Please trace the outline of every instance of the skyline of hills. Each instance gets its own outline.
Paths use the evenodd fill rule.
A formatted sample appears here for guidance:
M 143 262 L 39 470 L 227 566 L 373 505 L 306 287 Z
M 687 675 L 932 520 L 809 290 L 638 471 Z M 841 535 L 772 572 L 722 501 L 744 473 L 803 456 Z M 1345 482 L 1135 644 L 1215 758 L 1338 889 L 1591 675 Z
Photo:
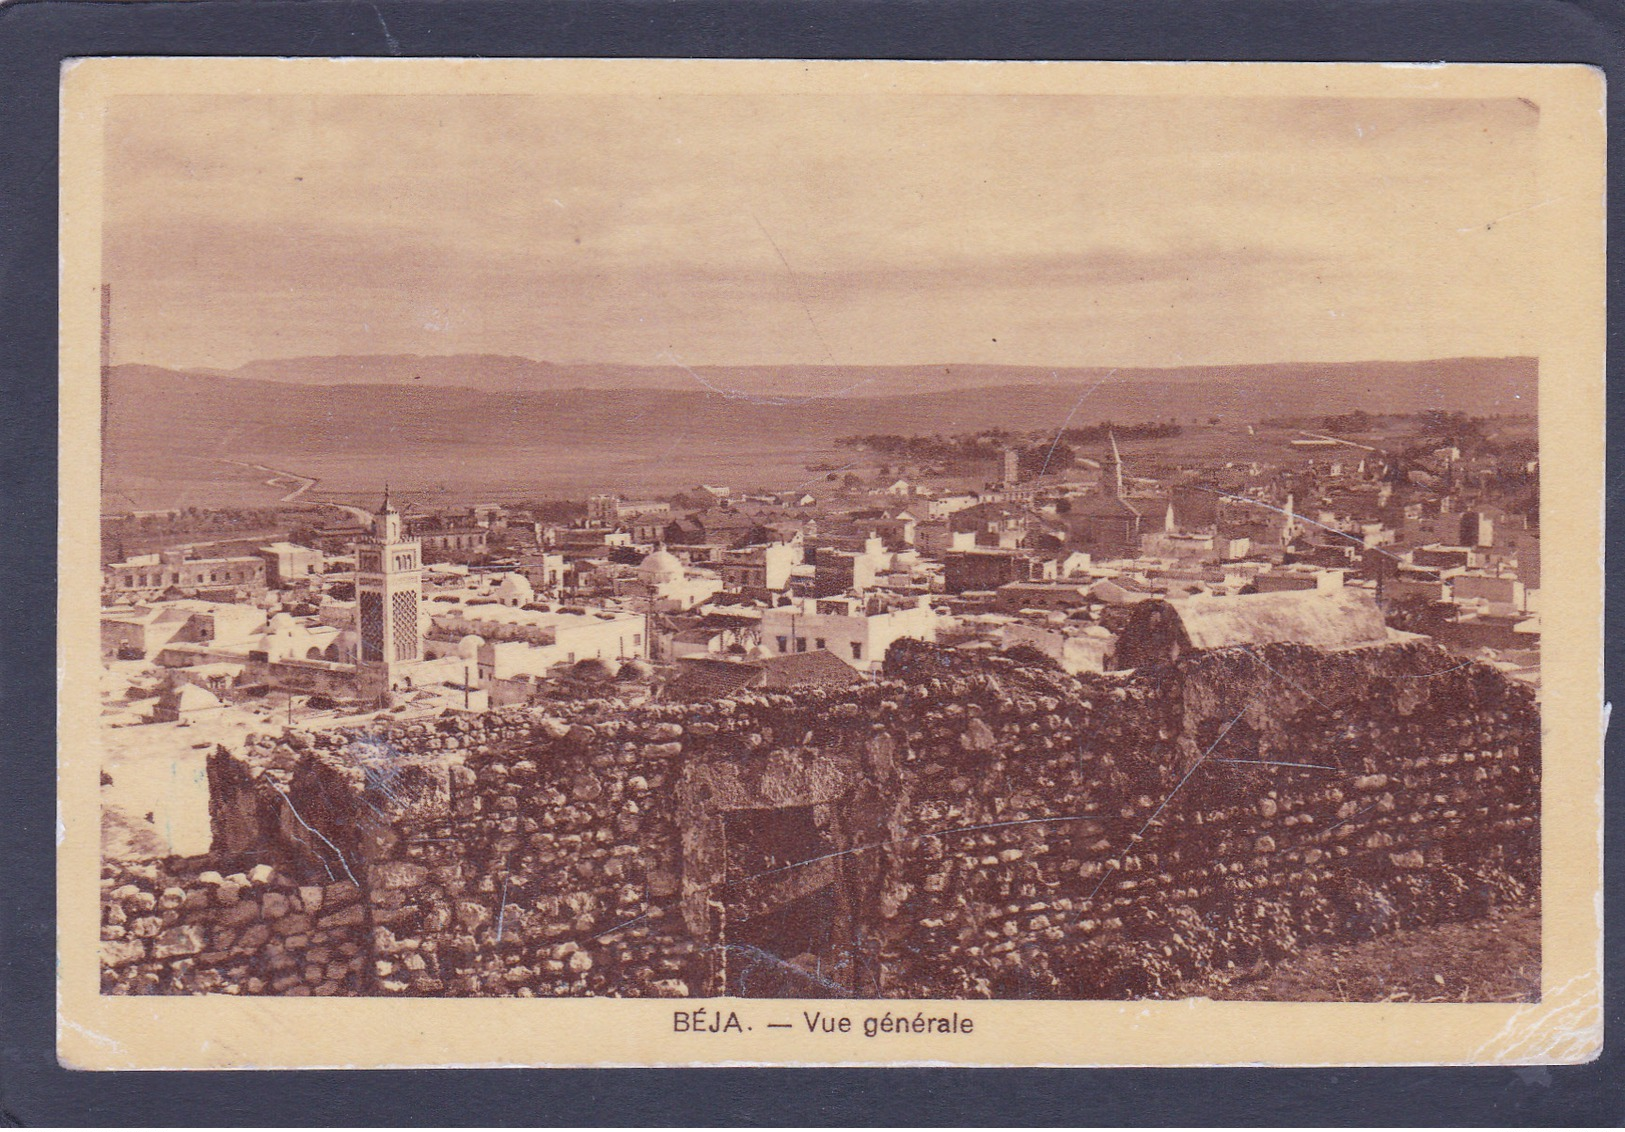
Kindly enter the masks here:
M 741 365 L 732 366 L 626 365 L 607 363 L 557 363 L 510 355 L 460 354 L 438 355 L 380 354 L 276 358 L 252 362 L 233 370 L 191 369 L 124 364 L 114 370 L 159 370 L 179 374 L 310 386 L 379 385 L 467 389 L 487 393 L 542 393 L 581 389 L 661 389 L 800 402 L 809 397 L 895 397 L 999 387 L 1163 383 L 1182 386 L 1234 382 L 1267 388 L 1318 384 L 1325 388 L 1359 380 L 1379 399 L 1409 385 L 1436 386 L 1442 401 L 1476 400 L 1480 386 L 1508 380 L 1533 382 L 1534 358 L 1452 358 L 1405 361 L 1270 363 L 1159 368 L 1129 367 L 1066 367 L 933 364 L 886 366 Z

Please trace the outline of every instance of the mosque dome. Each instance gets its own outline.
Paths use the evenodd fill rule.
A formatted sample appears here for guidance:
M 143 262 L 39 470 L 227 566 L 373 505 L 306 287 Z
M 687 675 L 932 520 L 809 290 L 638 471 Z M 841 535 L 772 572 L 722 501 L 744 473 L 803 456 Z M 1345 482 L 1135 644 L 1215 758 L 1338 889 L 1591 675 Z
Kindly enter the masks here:
M 291 634 L 296 627 L 296 623 L 292 615 L 286 612 L 279 612 L 270 618 L 269 631 L 275 634 Z
M 685 575 L 683 563 L 676 556 L 661 548 L 645 558 L 638 568 L 640 581 L 652 585 L 657 585 L 682 581 Z
M 481 636 L 470 634 L 461 638 L 458 644 L 458 656 L 466 661 L 477 658 L 480 649 L 486 643 Z
M 531 601 L 534 596 L 534 590 L 530 582 L 523 575 L 516 573 L 509 573 L 502 578 L 497 588 L 497 596 L 504 604 L 519 605 Z

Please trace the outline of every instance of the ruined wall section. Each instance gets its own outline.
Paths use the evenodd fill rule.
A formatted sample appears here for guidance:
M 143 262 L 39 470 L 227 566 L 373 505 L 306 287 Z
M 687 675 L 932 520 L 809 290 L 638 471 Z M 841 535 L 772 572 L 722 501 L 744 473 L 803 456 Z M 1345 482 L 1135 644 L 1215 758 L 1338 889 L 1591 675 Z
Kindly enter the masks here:
M 1194 981 L 1211 985 L 1314 943 L 1357 939 L 1397 928 L 1481 915 L 1494 903 L 1528 904 L 1539 890 L 1539 718 L 1529 690 L 1427 646 L 1403 646 L 1333 654 L 1279 646 L 1200 656 L 1109 690 L 1097 686 L 1057 711 L 1054 697 L 1009 696 L 985 675 L 954 676 L 909 735 L 905 775 L 913 784 L 912 806 L 926 825 L 983 827 L 922 840 L 884 958 L 888 995 L 1105 998 L 1178 992 Z M 994 789 L 965 790 L 980 772 Z
M 1423 644 L 1328 654 L 1291 646 L 1206 654 L 1124 676 L 1074 676 L 1009 659 L 904 644 L 893 648 L 883 680 L 853 688 L 792 695 L 753 693 L 714 703 L 626 705 L 604 699 L 376 727 L 363 732 L 291 733 L 210 760 L 216 842 L 210 860 L 112 871 L 104 880 L 105 987 L 110 991 L 442 995 L 705 995 L 722 993 L 727 933 L 726 815 L 731 811 L 806 805 L 834 840 L 876 976 L 864 991 L 889 996 L 1113 997 L 1174 992 L 1189 979 L 1221 979 L 1306 945 L 1476 914 L 1495 902 L 1528 903 L 1538 882 L 1538 714 L 1528 689 Z

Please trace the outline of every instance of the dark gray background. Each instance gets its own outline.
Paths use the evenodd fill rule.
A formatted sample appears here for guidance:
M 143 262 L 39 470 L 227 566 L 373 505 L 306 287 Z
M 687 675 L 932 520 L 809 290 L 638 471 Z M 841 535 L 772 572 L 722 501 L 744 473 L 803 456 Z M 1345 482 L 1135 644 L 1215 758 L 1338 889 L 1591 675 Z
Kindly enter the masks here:
M 0 419 L 0 797 L 0 1118 L 6 1125 L 611 1124 L 1620 1124 L 1625 1102 L 1618 1056 L 1622 1001 L 1616 979 L 1606 981 L 1607 1048 L 1602 1061 L 1583 1067 L 1377 1070 L 795 1070 L 86 1073 L 60 1070 L 54 1057 L 54 719 L 57 127 L 59 62 L 74 55 L 329 55 L 1475 61 L 1596 63 L 1616 79 L 1625 12 L 1607 0 L 1261 0 L 1045 2 L 1030 0 L 445 0 L 211 0 L 91 3 L 38 0 L 0 7 L 0 380 L 7 410 Z M 1605 876 L 1621 873 L 1618 798 L 1608 806 Z M 1608 974 L 1619 972 L 1618 908 L 1609 902 Z M 1610 129 L 1610 184 L 1618 180 L 1620 140 Z M 1619 672 L 1620 640 L 1609 635 L 1607 676 Z M 1618 190 L 1610 198 L 1610 246 L 1618 243 Z M 1620 772 L 1619 741 L 1609 736 L 1610 780 Z M 1610 127 L 1619 124 L 1620 94 L 1610 82 Z M 1625 297 L 1611 263 L 1611 309 Z M 1625 480 L 1610 478 L 1610 519 Z M 1610 441 L 1618 439 L 1618 405 L 1610 406 Z M 1619 345 L 1618 314 L 1610 318 L 1609 345 Z M 1619 625 L 1618 601 L 1609 600 L 1608 628 Z M 1618 532 L 1609 539 L 1609 566 L 1618 562 Z

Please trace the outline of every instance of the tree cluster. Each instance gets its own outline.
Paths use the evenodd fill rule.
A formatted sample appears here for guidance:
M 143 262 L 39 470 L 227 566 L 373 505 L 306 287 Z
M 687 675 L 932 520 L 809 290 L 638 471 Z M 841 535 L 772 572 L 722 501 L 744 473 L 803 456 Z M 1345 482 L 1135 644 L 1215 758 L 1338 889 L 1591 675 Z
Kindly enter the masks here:
M 1120 440 L 1147 440 L 1180 436 L 1183 427 L 1172 421 L 1118 425 L 1108 421 L 1095 425 L 1064 428 L 1059 434 L 1044 432 L 1015 433 L 998 428 L 957 435 L 906 436 L 895 434 L 872 434 L 839 438 L 838 445 L 864 449 L 891 462 L 941 466 L 961 472 L 1001 461 L 1006 450 L 1015 449 L 1022 476 L 1031 477 L 1072 467 L 1080 447 L 1104 445 L 1112 434 Z

